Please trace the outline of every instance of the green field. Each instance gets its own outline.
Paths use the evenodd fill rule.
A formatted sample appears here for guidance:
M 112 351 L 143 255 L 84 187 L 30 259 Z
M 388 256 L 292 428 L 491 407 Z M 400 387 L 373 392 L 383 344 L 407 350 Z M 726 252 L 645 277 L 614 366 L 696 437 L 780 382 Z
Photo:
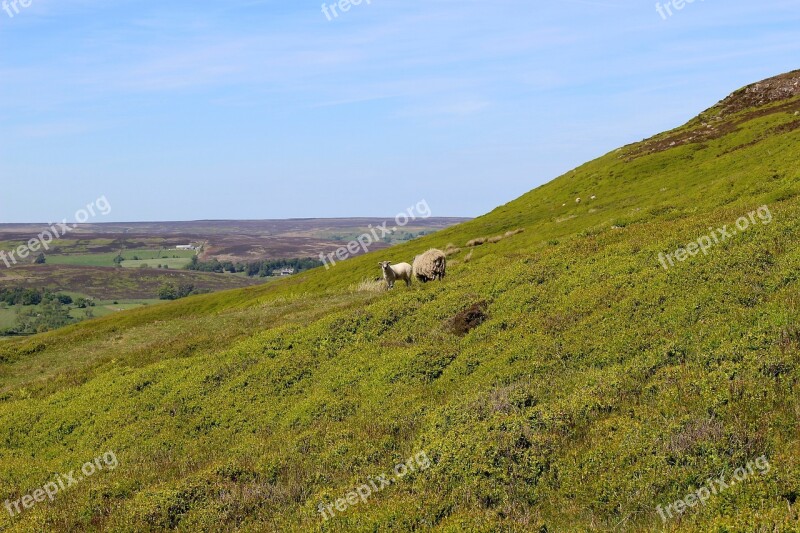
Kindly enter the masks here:
M 77 308 L 71 305 L 70 316 L 77 320 L 86 320 L 88 310 L 91 314 L 90 318 L 97 318 L 117 313 L 150 305 L 161 304 L 166 302 L 158 299 L 128 299 L 130 300 L 97 301 L 94 306 L 85 309 Z M 0 307 L 0 330 L 7 329 L 13 327 L 17 324 L 17 310 L 30 308 L 21 306 L 12 306 L 10 307 Z M 81 295 L 70 294 L 74 298 L 81 297 Z M 31 306 L 35 308 L 39 306 Z
M 0 498 L 14 500 L 109 450 L 117 454 L 119 468 L 101 472 L 13 519 L 1 512 L 0 527 L 13 531 L 349 531 L 538 532 L 631 531 L 800 532 L 800 198 L 800 96 L 754 108 L 738 93 L 681 128 L 609 153 L 477 219 L 402 245 L 270 283 L 119 313 L 41 335 L 0 343 Z M 451 248 L 445 281 L 385 291 L 376 282 L 378 260 L 407 261 L 430 247 Z M 732 480 L 736 472 L 761 456 L 770 464 L 663 524 L 657 509 L 707 486 L 709 478 Z M 712 247 L 664 269 L 658 259 L 713 232 L 718 238 Z M 340 511 L 338 502 L 383 474 L 394 482 Z M 396 477 L 392 467 L 424 452 L 431 466 Z M 770 219 L 751 217 L 747 229 L 723 238 L 717 234 L 762 207 Z M 323 519 L 318 506 L 330 505 L 335 517 Z M 471 247 L 466 242 L 491 237 L 497 242 Z
M 187 258 L 155 258 L 157 259 L 133 260 L 126 260 L 120 264 L 124 268 L 156 268 L 160 265 L 165 265 L 171 269 L 182 269 L 191 263 L 191 259 Z
M 16 325 L 17 320 L 16 307 L 12 306 L 13 307 L 0 307 L 0 330 L 8 329 Z
M 111 253 L 61 254 L 57 255 L 47 254 L 46 258 L 47 264 L 56 265 L 69 265 L 111 267 L 116 266 L 114 260 L 119 254 L 126 260 L 122 262 L 122 267 L 137 268 L 142 264 L 148 264 L 154 268 L 159 264 L 167 264 L 171 268 L 182 268 L 187 265 L 196 252 L 180 250 L 153 250 L 142 249 L 138 250 L 127 250 L 121 253 L 115 252 Z M 139 260 L 133 260 L 136 256 Z

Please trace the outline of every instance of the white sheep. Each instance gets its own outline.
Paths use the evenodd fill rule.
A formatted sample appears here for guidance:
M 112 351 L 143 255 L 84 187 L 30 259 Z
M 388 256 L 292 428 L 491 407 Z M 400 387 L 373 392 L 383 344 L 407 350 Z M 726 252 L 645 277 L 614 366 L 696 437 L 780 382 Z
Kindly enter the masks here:
M 389 289 L 392 289 L 396 280 L 401 280 L 405 281 L 407 286 L 411 287 L 412 267 L 409 263 L 401 263 L 393 265 L 388 261 L 384 261 L 379 263 L 382 270 L 384 279 L 387 283 Z
M 575 204 L 579 204 L 581 203 L 581 199 L 579 196 L 578 198 L 576 198 L 575 202 L 577 203 Z
M 414 258 L 413 266 L 413 274 L 418 280 L 424 283 L 436 280 L 443 280 L 446 274 L 446 255 L 440 250 L 432 249 Z

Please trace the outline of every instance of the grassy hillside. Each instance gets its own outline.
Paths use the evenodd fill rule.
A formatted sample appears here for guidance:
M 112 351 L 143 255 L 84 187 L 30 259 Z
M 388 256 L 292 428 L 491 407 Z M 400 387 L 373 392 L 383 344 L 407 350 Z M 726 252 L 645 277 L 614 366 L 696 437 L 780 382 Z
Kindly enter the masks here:
M 289 531 L 800 531 L 800 477 L 800 282 L 800 72 L 737 92 L 685 126 L 603 156 L 478 219 L 413 242 L 271 284 L 199 297 L 102 318 L 39 336 L 0 343 L 0 498 L 16 500 L 111 450 L 119 461 L 16 516 L 0 511 L 0 528 L 16 531 L 74 530 Z M 425 248 L 454 245 L 445 282 L 375 292 L 378 260 L 408 261 Z M 658 510 L 706 487 L 715 489 L 704 504 L 691 506 L 663 521 Z M 665 270 L 658 257 L 699 241 L 713 245 Z M 495 242 L 467 248 L 471 239 L 503 235 L 515 229 L 524 231 Z M 372 482 L 379 488 L 362 501 L 347 494 Z M 410 458 L 413 471 L 399 478 L 391 469 Z M 317 505 L 333 505 L 326 520 Z M 708 481 L 722 476 L 729 488 Z M 747 229 L 735 227 L 744 215 Z

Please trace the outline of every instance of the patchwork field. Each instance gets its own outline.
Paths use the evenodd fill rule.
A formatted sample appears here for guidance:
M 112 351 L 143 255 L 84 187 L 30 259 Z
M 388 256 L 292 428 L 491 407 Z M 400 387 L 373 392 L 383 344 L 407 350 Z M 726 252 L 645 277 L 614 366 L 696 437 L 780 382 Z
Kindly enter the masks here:
M 382 223 L 383 219 L 346 219 L 273 220 L 255 221 L 209 221 L 165 223 L 82 224 L 61 239 L 52 242 L 47 249 L 30 255 L 25 262 L 14 264 L 9 255 L 10 269 L 0 262 L 0 288 L 40 288 L 94 299 L 98 305 L 90 312 L 95 318 L 156 301 L 166 285 L 188 287 L 197 292 L 212 292 L 263 283 L 272 280 L 281 267 L 253 264 L 262 261 L 291 261 L 305 269 L 315 266 L 298 260 L 318 257 L 320 253 L 329 253 Z M 464 220 L 430 218 L 414 221 L 373 244 L 371 249 L 378 250 L 431 233 Z M 0 224 L 0 249 L 9 253 L 43 231 L 44 225 L 32 224 Z M 16 322 L 16 310 L 0 310 L 0 331 Z M 72 309 L 69 315 L 77 319 L 85 318 L 85 311 Z M 210 268 L 187 269 L 194 261 L 204 262 Z M 214 262 L 229 262 L 229 269 L 213 268 Z M 128 302 L 114 306 L 113 300 Z M 191 244 L 192 249 L 176 249 Z M 32 264 L 38 259 L 42 264 Z
M 94 266 L 113 266 L 113 260 L 120 252 L 126 257 L 144 254 L 146 259 L 153 258 L 160 251 L 171 258 L 176 255 L 180 258 L 191 257 L 194 253 L 176 250 L 177 245 L 193 244 L 202 248 L 199 252 L 202 260 L 216 258 L 222 261 L 246 261 L 317 257 L 322 252 L 331 252 L 351 240 L 388 220 L 381 218 L 351 218 L 347 219 L 317 219 L 238 221 L 207 221 L 185 222 L 84 224 L 51 245 L 51 249 L 45 252 L 48 263 Z M 371 247 L 376 250 L 454 225 L 468 219 L 461 218 L 431 218 L 414 220 Z M 0 224 L 0 250 L 9 251 L 39 234 L 46 226 L 42 224 Z M 389 217 L 389 228 L 397 225 Z
M 46 254 L 46 264 L 57 265 L 116 267 L 115 259 L 121 256 L 124 260 L 119 264 L 124 268 L 138 268 L 144 265 L 155 267 L 160 264 L 165 264 L 172 268 L 182 268 L 189 264 L 191 258 L 195 255 L 195 251 L 156 249 L 127 249 L 112 253 L 107 252 L 91 253 L 74 253 Z
M 210 292 L 240 287 L 256 285 L 268 280 L 231 274 L 218 274 L 180 270 L 164 270 L 154 269 L 94 267 L 74 265 L 28 265 L 7 269 L 0 269 L 0 287 L 23 287 L 46 288 L 54 292 L 79 293 L 102 301 L 120 299 L 148 299 L 157 298 L 158 289 L 165 283 L 188 283 Z

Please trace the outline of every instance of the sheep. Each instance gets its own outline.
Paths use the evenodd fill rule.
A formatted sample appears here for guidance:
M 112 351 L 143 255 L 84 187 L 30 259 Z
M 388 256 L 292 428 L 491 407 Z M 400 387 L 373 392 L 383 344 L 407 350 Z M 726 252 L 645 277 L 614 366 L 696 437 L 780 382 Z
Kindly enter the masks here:
M 445 255 L 441 250 L 435 249 L 431 249 L 424 253 L 415 257 L 413 264 L 413 272 L 415 277 L 420 281 L 424 283 L 435 280 L 443 280 L 446 274 L 446 266 L 447 260 Z
M 407 286 L 411 287 L 412 267 L 409 263 L 401 263 L 393 265 L 388 261 L 378 263 L 382 270 L 384 279 L 387 283 L 389 289 L 392 289 L 396 280 L 401 280 L 405 281 Z
M 581 199 L 579 196 L 578 198 L 576 198 L 575 202 L 577 203 L 575 204 L 579 204 L 581 203 Z

